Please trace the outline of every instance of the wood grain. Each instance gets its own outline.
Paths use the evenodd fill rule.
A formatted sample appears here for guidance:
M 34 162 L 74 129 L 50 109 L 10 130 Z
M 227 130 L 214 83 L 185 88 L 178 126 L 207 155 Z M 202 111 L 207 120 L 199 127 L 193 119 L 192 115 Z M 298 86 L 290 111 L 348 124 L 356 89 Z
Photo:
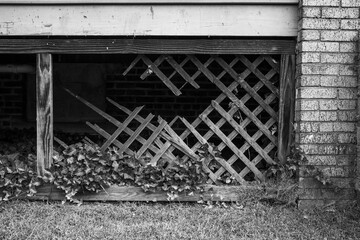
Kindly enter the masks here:
M 203 39 L 135 39 L 107 38 L 97 39 L 85 38 L 81 39 L 77 38 L 67 38 L 63 39 L 53 38 L 31 38 L 27 39 L 13 38 L 0 38 L 0 53 L 39 53 L 43 52 L 71 54 L 106 54 L 110 53 L 127 54 L 295 54 L 295 40 L 243 40 Z
M 37 55 L 36 76 L 36 91 L 37 133 L 37 172 L 39 176 L 43 176 L 48 171 L 46 171 L 50 166 L 52 162 L 53 150 L 53 98 L 52 65 L 52 58 L 51 54 L 46 53 Z

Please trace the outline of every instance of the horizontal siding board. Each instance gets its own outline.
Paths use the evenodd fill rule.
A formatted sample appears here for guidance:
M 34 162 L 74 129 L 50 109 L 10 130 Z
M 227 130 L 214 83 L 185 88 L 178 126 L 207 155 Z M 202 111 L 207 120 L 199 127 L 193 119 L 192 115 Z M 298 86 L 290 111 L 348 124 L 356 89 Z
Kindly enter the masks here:
M 275 36 L 295 37 L 297 33 L 297 5 L 291 5 L 164 5 L 112 5 L 107 5 L 1 5 L 0 10 L 0 36 L 207 36 Z
M 288 40 L 237 40 L 201 39 L 197 40 L 173 39 L 84 39 L 28 39 L 0 38 L 0 53 L 26 53 L 30 54 L 44 52 L 68 54 L 104 54 L 108 53 L 129 54 L 220 54 L 294 54 L 296 41 Z
M 39 5 L 46 4 L 48 5 L 53 4 L 298 4 L 298 0 L 130 0 L 72 0 L 2 0 L 0 3 L 4 5 L 9 4 L 41 4 Z

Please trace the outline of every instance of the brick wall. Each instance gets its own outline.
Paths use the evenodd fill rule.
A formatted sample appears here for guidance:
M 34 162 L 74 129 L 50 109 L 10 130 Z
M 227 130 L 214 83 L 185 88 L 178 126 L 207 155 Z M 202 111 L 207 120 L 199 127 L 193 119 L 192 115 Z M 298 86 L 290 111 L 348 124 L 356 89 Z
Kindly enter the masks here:
M 297 129 L 296 140 L 306 155 L 309 165 L 314 165 L 326 175 L 331 177 L 333 185 L 325 186 L 319 184 L 301 171 L 300 185 L 303 191 L 300 197 L 300 207 L 306 207 L 336 203 L 340 205 L 345 204 L 356 197 L 355 187 L 356 145 L 357 90 L 358 82 L 356 69 L 358 32 L 360 24 L 360 0 L 301 0 L 299 7 L 299 25 L 297 71 L 297 79 L 296 122 Z M 336 190 L 334 186 L 338 186 L 341 190 Z
M 11 125 L 14 121 L 19 120 L 23 118 L 23 113 L 24 109 L 23 104 L 23 75 L 20 74 L 2 73 L 0 75 L 0 127 L 11 127 Z

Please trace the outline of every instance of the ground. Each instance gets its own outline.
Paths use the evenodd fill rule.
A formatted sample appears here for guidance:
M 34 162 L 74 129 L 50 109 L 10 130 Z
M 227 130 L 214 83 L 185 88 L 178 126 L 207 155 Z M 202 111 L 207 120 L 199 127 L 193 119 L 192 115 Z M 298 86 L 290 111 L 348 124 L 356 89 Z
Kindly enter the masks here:
M 157 203 L 85 203 L 80 206 L 69 204 L 63 205 L 59 202 L 42 202 L 15 201 L 7 203 L 1 203 L 0 208 L 0 239 L 150 239 L 263 239 L 360 239 L 360 208 L 356 207 L 348 210 L 340 211 L 331 211 L 323 209 L 310 212 L 301 211 L 293 207 L 277 206 L 270 206 L 264 203 L 250 202 L 223 206 L 219 207 L 215 205 L 170 203 L 165 204 Z

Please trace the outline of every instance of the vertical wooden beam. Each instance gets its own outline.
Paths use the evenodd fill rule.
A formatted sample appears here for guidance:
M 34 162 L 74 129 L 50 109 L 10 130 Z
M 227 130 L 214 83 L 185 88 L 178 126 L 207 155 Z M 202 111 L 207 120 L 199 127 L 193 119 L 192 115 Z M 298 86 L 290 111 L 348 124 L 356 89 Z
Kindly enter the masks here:
M 37 120 L 37 172 L 39 176 L 43 176 L 47 173 L 46 169 L 49 168 L 52 162 L 53 148 L 53 94 L 52 71 L 52 55 L 48 53 L 37 54 L 36 77 L 36 92 Z
M 278 158 L 281 164 L 285 163 L 290 152 L 290 146 L 292 143 L 293 133 L 294 127 L 293 129 L 295 106 L 295 55 L 281 55 L 280 74 L 280 92 L 279 115 L 279 120 L 278 143 Z

